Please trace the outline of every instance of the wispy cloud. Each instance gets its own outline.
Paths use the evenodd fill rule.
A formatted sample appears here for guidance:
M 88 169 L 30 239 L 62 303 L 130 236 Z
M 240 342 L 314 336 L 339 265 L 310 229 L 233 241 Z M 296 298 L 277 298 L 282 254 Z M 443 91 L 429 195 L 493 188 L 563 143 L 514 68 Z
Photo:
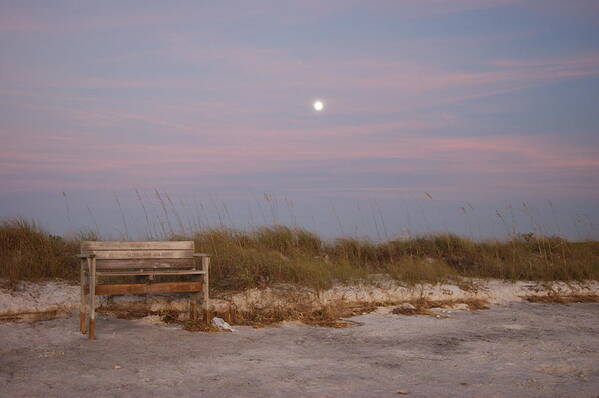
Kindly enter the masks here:
M 594 1 L 514 0 L 387 0 L 374 3 L 350 0 L 278 2 L 262 1 L 192 2 L 178 4 L 110 2 L 82 4 L 58 0 L 48 7 L 30 3 L 4 3 L 0 5 L 0 181 L 2 192 L 51 192 L 61 189 L 128 189 L 132 187 L 168 186 L 175 190 L 239 191 L 246 188 L 280 190 L 310 197 L 336 194 L 393 198 L 419 189 L 445 199 L 476 192 L 491 199 L 503 192 L 566 195 L 581 199 L 599 197 L 597 119 L 593 114 L 599 74 L 599 48 L 592 38 L 599 9 Z M 314 113 L 310 103 L 317 97 L 325 100 L 325 112 Z

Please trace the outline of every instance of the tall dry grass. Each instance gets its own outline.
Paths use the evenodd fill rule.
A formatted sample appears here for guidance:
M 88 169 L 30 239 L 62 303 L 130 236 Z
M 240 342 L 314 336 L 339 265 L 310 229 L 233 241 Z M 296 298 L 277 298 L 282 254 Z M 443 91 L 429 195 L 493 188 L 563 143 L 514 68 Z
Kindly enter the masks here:
M 67 279 L 74 278 L 76 273 L 76 260 L 71 256 L 78 251 L 79 239 L 65 239 L 59 236 L 49 234 L 40 229 L 35 223 L 18 218 L 0 222 L 0 277 L 11 283 L 20 280 L 36 280 L 48 278 L 62 278 Z
M 493 240 L 478 242 L 451 234 L 431 235 L 402 240 L 390 240 L 379 243 L 351 238 L 342 238 L 332 241 L 324 241 L 317 235 L 303 229 L 283 226 L 271 226 L 247 231 L 228 228 L 206 229 L 189 234 L 170 235 L 173 240 L 194 240 L 198 251 L 212 254 L 211 283 L 215 288 L 225 290 L 239 290 L 254 287 L 263 287 L 276 283 L 290 283 L 324 289 L 337 282 L 349 282 L 366 279 L 376 274 L 385 274 L 404 283 L 441 282 L 461 276 L 518 280 L 576 280 L 599 279 L 599 241 L 572 242 L 558 237 L 538 237 L 533 234 L 519 235 L 504 241 Z M 68 239 L 46 233 L 33 223 L 20 219 L 0 222 L 0 277 L 10 281 L 50 278 L 75 278 L 77 265 L 71 256 L 78 251 L 79 240 L 95 240 L 99 237 L 92 232 Z

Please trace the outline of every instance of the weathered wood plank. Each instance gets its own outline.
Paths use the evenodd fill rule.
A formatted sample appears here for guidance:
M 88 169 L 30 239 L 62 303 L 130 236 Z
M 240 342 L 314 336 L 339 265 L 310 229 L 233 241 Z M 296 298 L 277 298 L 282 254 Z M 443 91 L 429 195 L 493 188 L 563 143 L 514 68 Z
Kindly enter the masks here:
M 193 250 L 89 250 L 85 253 L 91 253 L 95 254 L 97 260 L 108 259 L 176 259 L 180 258 L 189 259 L 193 259 Z
M 94 258 L 87 260 L 89 265 L 89 316 L 88 339 L 93 341 L 95 338 L 94 334 L 95 328 L 95 311 L 96 279 L 96 263 Z
M 134 242 L 122 241 L 83 241 L 81 244 L 82 253 L 98 250 L 194 250 L 194 241 L 138 241 Z
M 196 270 L 175 270 L 171 271 L 167 270 L 163 271 L 114 271 L 110 270 L 112 271 L 104 272 L 100 271 L 95 273 L 98 276 L 133 276 L 156 275 L 179 275 L 177 276 L 186 275 L 201 275 L 205 273 L 204 271 Z
M 203 280 L 204 284 L 203 293 L 203 320 L 205 325 L 210 325 L 212 320 L 210 315 L 209 294 L 209 275 L 210 257 L 202 257 L 202 270 L 204 271 Z
M 171 282 L 147 284 L 108 284 L 96 285 L 95 289 L 96 295 L 113 295 L 136 294 L 169 293 L 177 293 L 196 292 L 202 290 L 202 282 Z
M 97 268 L 105 270 L 110 269 L 152 269 L 185 268 L 195 268 L 197 264 L 193 259 L 186 258 L 188 259 L 122 259 L 118 260 L 110 259 L 101 259 L 97 260 Z
M 84 289 L 85 284 L 86 286 L 86 280 L 85 267 L 82 265 L 80 268 L 80 326 L 80 330 L 82 334 L 86 334 L 86 295 Z

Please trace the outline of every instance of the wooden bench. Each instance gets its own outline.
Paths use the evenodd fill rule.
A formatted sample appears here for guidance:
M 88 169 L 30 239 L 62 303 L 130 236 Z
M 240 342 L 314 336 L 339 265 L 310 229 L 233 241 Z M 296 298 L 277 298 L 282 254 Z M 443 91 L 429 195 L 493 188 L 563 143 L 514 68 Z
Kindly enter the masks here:
M 196 321 L 198 305 L 201 296 L 199 292 L 203 292 L 203 303 L 204 322 L 209 322 L 208 304 L 209 300 L 209 269 L 210 257 L 206 254 L 194 253 L 194 241 L 139 242 L 105 241 L 83 241 L 81 245 L 81 278 L 80 329 L 82 333 L 86 334 L 86 316 L 89 323 L 89 340 L 94 339 L 95 303 L 95 295 L 112 295 L 162 293 L 192 293 L 190 301 L 190 318 Z M 97 284 L 99 277 L 132 277 L 142 277 L 146 283 Z M 202 280 L 167 282 L 154 282 L 154 276 L 199 276 Z M 198 269 L 198 259 L 201 259 L 201 269 Z

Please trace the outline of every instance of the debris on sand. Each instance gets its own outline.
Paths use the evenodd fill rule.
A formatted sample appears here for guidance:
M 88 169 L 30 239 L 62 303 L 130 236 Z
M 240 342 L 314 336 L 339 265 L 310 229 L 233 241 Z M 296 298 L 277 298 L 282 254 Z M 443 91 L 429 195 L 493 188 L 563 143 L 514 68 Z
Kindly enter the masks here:
M 218 328 L 223 330 L 227 330 L 231 332 L 232 332 L 236 331 L 225 321 L 221 318 L 217 317 L 214 317 L 212 320 L 212 324 Z
M 418 309 L 413 305 L 409 303 L 402 303 L 397 307 L 392 310 L 392 313 L 398 315 L 413 315 L 417 313 L 418 313 Z
M 421 298 L 402 303 L 393 309 L 391 312 L 397 315 L 428 315 L 437 318 L 448 318 L 451 311 L 448 309 L 455 310 L 480 310 L 489 308 L 489 303 L 487 299 L 471 298 L 455 299 L 437 300 L 433 300 L 423 297 Z
M 593 294 L 572 294 L 568 295 L 552 294 L 551 292 L 546 295 L 535 295 L 523 296 L 522 298 L 529 302 L 538 303 L 556 303 L 561 304 L 576 303 L 580 303 L 599 302 L 599 295 Z

